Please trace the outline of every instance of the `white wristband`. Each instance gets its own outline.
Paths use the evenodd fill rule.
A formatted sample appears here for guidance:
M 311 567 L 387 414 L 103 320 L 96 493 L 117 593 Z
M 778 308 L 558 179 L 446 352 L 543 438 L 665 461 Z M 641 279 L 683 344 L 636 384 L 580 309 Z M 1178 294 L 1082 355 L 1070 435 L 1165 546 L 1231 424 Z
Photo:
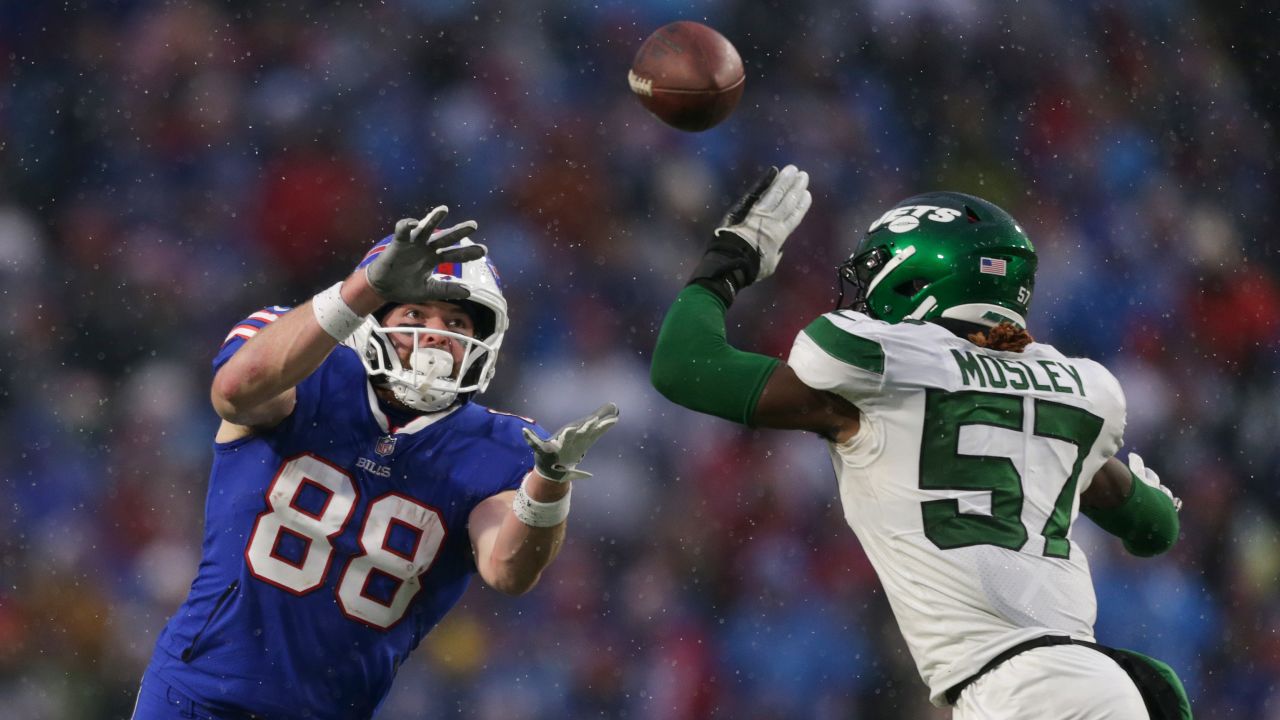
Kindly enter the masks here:
M 315 318 L 324 331 L 339 342 L 343 341 L 353 333 L 364 322 L 364 318 L 356 314 L 343 300 L 340 293 L 342 281 L 317 294 L 312 300 L 312 307 Z
M 552 502 L 543 502 L 535 501 L 526 494 L 523 485 L 517 490 L 512 509 L 516 517 L 525 524 L 534 527 L 553 527 L 564 522 L 569 514 L 571 490 L 560 499 Z

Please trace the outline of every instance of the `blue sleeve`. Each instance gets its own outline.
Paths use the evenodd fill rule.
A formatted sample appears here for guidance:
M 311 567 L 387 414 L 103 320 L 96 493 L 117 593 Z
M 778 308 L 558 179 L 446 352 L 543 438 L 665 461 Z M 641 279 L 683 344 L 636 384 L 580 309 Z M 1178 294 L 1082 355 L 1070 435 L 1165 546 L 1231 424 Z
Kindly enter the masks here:
M 224 340 L 212 363 L 213 369 L 215 374 L 246 341 L 254 336 L 262 329 L 293 308 L 283 306 L 270 306 L 261 309 L 242 320 L 234 326 Z
M 495 460 L 490 466 L 494 474 L 493 484 L 481 490 L 481 494 L 478 500 L 505 491 L 518 489 L 525 475 L 533 468 L 534 459 L 532 450 L 523 437 L 523 429 L 528 428 L 545 440 L 549 435 L 546 430 L 531 419 L 489 409 L 485 409 L 493 418 L 493 432 Z

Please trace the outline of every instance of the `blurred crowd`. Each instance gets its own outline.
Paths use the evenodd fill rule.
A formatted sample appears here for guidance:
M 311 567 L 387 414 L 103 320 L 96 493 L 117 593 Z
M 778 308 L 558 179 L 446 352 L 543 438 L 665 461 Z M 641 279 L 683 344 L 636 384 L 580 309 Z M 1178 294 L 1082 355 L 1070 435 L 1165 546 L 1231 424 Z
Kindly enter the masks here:
M 812 173 L 814 207 L 790 243 L 777 276 L 746 292 L 730 313 L 732 342 L 784 357 L 797 331 L 836 302 L 835 271 L 870 222 L 898 199 L 932 189 L 961 190 L 995 200 L 1021 221 L 1039 250 L 1041 268 L 1030 320 L 1033 336 L 1111 367 L 1129 393 L 1128 449 L 1140 452 L 1184 500 L 1181 541 L 1167 557 L 1139 561 L 1082 517 L 1072 534 L 1088 551 L 1097 588 L 1099 640 L 1164 658 L 1183 676 L 1200 718 L 1280 718 L 1280 442 L 1280 284 L 1274 253 L 1277 141 L 1224 37 L 1188 1 L 1003 3 L 998 0 L 601 2 L 410 0 L 340 4 L 316 1 L 105 0 L 85 3 L 0 2 L 0 648 L 0 705 L 6 718 L 126 718 L 157 633 L 184 596 L 199 559 L 204 495 L 216 418 L 209 405 L 210 360 L 231 325 L 263 304 L 297 304 L 341 277 L 398 219 L 446 203 L 455 219 L 475 218 L 504 281 L 513 319 L 485 404 L 557 425 L 612 399 L 623 420 L 589 457 L 563 554 L 532 594 L 513 600 L 476 584 L 409 662 L 379 718 L 558 718 L 936 718 L 868 562 L 841 516 L 831 464 L 817 437 L 744 430 L 670 405 L 647 384 L 648 359 L 660 320 L 724 208 L 766 165 L 793 162 Z M 686 134 L 662 126 L 631 97 L 624 77 L 636 47 L 655 27 L 677 18 L 706 21 L 736 43 L 747 65 L 747 89 L 735 116 L 708 133 Z

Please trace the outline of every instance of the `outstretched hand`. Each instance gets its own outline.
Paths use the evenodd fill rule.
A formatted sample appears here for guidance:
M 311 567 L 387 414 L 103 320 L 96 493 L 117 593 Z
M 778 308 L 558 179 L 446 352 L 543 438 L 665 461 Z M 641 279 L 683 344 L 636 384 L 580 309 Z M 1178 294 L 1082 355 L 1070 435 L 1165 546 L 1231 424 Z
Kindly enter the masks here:
M 481 244 L 458 244 L 477 229 L 476 221 L 469 220 L 439 231 L 434 230 L 449 212 L 446 206 L 438 206 L 420 220 L 409 218 L 400 220 L 395 227 L 393 238 L 385 250 L 365 268 L 366 276 L 372 288 L 386 301 L 400 303 L 419 303 L 434 300 L 460 300 L 470 297 L 470 291 L 462 286 L 432 277 L 432 270 L 441 263 L 465 262 L 482 258 L 488 250 Z
M 577 465 L 599 438 L 619 420 L 619 408 L 611 402 L 602 406 L 590 415 L 565 425 L 545 441 L 526 427 L 523 431 L 524 438 L 535 452 L 535 471 L 541 476 L 554 482 L 566 482 L 591 477 L 590 473 L 576 469 Z
M 758 281 L 773 275 L 781 256 L 783 243 L 796 228 L 810 207 L 812 200 L 808 187 L 809 175 L 793 165 L 787 165 L 780 171 L 771 167 L 751 190 L 730 208 L 716 234 L 731 233 L 745 241 L 760 255 L 759 270 L 754 280 Z
M 732 206 L 716 230 L 690 280 L 711 290 L 728 306 L 742 288 L 773 274 L 781 257 L 782 245 L 799 224 L 810 207 L 812 200 L 808 187 L 808 175 L 793 165 L 788 165 L 780 171 L 772 167 Z

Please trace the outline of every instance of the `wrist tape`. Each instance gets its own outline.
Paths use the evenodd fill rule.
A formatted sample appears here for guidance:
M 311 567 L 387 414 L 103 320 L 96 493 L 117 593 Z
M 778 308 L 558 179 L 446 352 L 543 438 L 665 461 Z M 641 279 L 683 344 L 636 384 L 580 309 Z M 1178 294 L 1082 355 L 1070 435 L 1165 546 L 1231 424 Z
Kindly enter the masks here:
M 342 282 L 338 282 L 312 298 L 312 309 L 318 323 L 325 332 L 339 342 L 344 341 L 364 322 L 364 318 L 356 314 L 343 300 L 340 293 Z
M 559 500 L 551 502 L 541 502 L 533 500 L 526 494 L 523 482 L 521 487 L 517 490 L 512 509 L 516 517 L 526 525 L 543 528 L 556 526 L 564 522 L 569 514 L 571 491 Z
M 690 278 L 689 284 L 698 284 L 707 288 L 717 295 L 727 307 L 731 305 L 738 292 L 755 281 L 760 271 L 760 256 L 758 251 L 733 231 L 726 228 L 718 228 Z

